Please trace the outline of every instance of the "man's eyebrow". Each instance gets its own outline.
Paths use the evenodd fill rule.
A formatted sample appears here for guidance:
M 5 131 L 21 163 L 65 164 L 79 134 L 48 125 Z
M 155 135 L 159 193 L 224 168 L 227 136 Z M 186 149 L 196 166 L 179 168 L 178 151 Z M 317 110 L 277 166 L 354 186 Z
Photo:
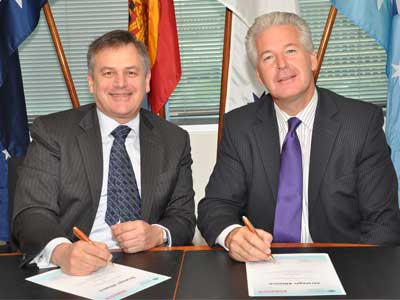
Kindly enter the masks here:
M 297 47 L 298 47 L 298 45 L 294 43 L 288 43 L 284 45 L 283 48 L 292 47 L 290 46 Z M 273 51 L 268 49 L 263 51 L 262 50 L 261 55 L 263 55 L 268 53 L 272 53 Z
M 298 47 L 298 44 L 293 43 L 289 43 L 284 46 L 285 48 L 291 46 Z
M 108 66 L 104 66 L 100 68 L 100 71 L 111 70 L 115 69 L 113 68 Z
M 110 66 L 104 66 L 100 68 L 101 73 L 102 72 L 106 71 L 115 70 L 115 68 Z M 132 65 L 134 66 L 128 66 L 123 69 L 127 70 L 131 70 L 138 71 L 140 70 L 140 67 L 138 66 Z
M 129 66 L 124 69 L 133 70 L 138 70 L 136 71 L 140 70 L 140 67 L 133 65 L 135 66 Z
M 261 56 L 262 55 L 268 54 L 273 52 L 269 50 L 264 50 L 266 51 L 261 52 Z

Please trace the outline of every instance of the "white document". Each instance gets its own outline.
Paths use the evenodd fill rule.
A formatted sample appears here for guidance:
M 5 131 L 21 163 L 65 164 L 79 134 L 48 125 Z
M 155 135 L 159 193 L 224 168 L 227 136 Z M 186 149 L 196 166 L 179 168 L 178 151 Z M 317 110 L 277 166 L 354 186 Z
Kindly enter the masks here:
M 275 263 L 271 261 L 265 262 L 254 262 L 246 263 L 248 290 L 249 296 L 309 296 L 332 295 L 346 295 L 346 294 L 329 257 L 327 253 L 311 253 L 309 254 L 274 254 Z
M 48 287 L 90 299 L 101 299 L 114 300 L 123 298 L 169 279 L 170 277 L 114 263 L 100 269 L 94 273 L 86 276 L 71 276 L 64 273 L 59 269 L 26 278 L 26 280 Z

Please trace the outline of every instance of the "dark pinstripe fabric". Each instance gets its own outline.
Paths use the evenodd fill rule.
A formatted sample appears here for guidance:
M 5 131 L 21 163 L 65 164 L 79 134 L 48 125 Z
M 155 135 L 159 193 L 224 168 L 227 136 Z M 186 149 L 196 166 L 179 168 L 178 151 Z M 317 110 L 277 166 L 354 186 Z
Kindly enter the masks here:
M 400 244 L 400 216 L 397 200 L 397 180 L 390 157 L 390 151 L 382 129 L 383 119 L 381 110 L 373 105 L 363 102 L 347 99 L 325 89 L 318 89 L 319 100 L 315 117 L 312 140 L 309 180 L 309 222 L 310 232 L 314 242 L 372 243 L 383 244 Z M 272 233 L 278 184 L 280 153 L 278 127 L 271 97 L 267 95 L 260 101 L 235 110 L 226 115 L 222 142 L 219 148 L 217 162 L 206 189 L 206 197 L 199 203 L 198 216 L 198 227 L 210 245 L 214 244 L 217 237 L 227 226 L 241 223 L 240 219 L 241 215 L 247 215 L 255 226 Z
M 22 251 L 28 254 L 28 260 L 34 256 L 54 237 L 65 237 L 73 240 L 72 227 L 77 226 L 87 233 L 91 230 L 97 210 L 101 191 L 103 162 L 101 137 L 95 105 L 91 104 L 75 110 L 70 110 L 38 118 L 31 127 L 32 141 L 20 172 L 15 199 L 12 228 L 14 235 Z M 192 183 L 190 144 L 187 132 L 174 125 L 159 118 L 144 109 L 141 113 L 140 126 L 142 193 L 142 218 L 150 223 L 157 223 L 169 228 L 174 245 L 191 244 L 195 227 L 194 204 L 194 194 Z

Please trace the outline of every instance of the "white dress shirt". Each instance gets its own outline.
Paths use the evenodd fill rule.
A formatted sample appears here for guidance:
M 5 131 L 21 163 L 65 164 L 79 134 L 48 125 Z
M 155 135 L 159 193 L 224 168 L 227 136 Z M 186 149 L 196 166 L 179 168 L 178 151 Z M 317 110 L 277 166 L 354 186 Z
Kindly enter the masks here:
M 97 109 L 102 140 L 103 156 L 103 177 L 101 194 L 98 208 L 92 229 L 89 236 L 90 239 L 96 241 L 101 241 L 107 244 L 109 249 L 114 249 L 119 248 L 116 241 L 112 237 L 111 227 L 105 222 L 105 216 L 107 208 L 107 196 L 108 184 L 109 162 L 111 149 L 114 139 L 111 132 L 121 124 L 106 115 Z M 139 129 L 140 113 L 134 118 L 124 125 L 132 128 L 125 140 L 125 146 L 131 161 L 138 187 L 139 193 L 141 195 L 140 149 Z
M 111 133 L 114 129 L 120 125 L 117 121 L 107 116 L 97 108 L 102 143 L 103 161 L 103 169 L 102 188 L 99 203 L 94 222 L 89 238 L 94 241 L 100 241 L 106 244 L 109 249 L 120 249 L 117 243 L 113 238 L 111 228 L 105 221 L 105 216 L 107 208 L 107 200 L 108 178 L 110 153 L 114 138 Z M 140 137 L 139 133 L 140 113 L 137 116 L 124 125 L 129 126 L 131 130 L 126 138 L 125 143 L 126 149 L 130 158 L 138 187 L 139 193 L 141 196 L 141 181 L 140 158 Z M 62 243 L 72 243 L 68 239 L 61 237 L 50 241 L 42 251 L 32 262 L 37 264 L 39 268 L 55 267 L 50 262 L 52 253 L 56 246 Z M 164 229 L 167 237 L 169 247 L 172 243 L 171 235 L 168 229 L 158 224 L 152 224 L 158 226 Z
M 311 100 L 305 108 L 295 116 L 303 122 L 297 127 L 296 132 L 300 143 L 302 154 L 303 176 L 303 193 L 302 202 L 301 243 L 313 243 L 309 230 L 308 215 L 308 186 L 311 144 L 314 120 L 318 101 L 318 95 L 315 89 Z M 288 119 L 292 117 L 283 111 L 274 103 L 277 119 L 281 151 L 282 149 L 282 145 L 288 131 Z M 242 226 L 238 224 L 233 224 L 224 229 L 219 235 L 216 240 L 216 242 L 227 250 L 230 250 L 225 246 L 225 241 L 228 234 L 234 229 Z

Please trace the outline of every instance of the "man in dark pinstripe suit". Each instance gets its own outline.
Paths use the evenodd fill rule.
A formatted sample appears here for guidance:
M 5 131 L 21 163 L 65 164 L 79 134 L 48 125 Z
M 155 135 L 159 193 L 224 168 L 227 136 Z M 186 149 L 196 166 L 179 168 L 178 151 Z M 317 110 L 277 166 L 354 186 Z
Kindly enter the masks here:
M 397 180 L 383 130 L 382 110 L 371 104 L 345 98 L 330 91 L 315 86 L 313 76 L 317 63 L 309 28 L 301 18 L 293 14 L 276 12 L 258 17 L 247 33 L 246 45 L 250 60 L 256 68 L 258 77 L 270 92 L 259 101 L 232 111 L 225 116 L 223 136 L 218 152 L 217 161 L 206 190 L 205 198 L 199 203 L 198 227 L 210 246 L 218 244 L 226 248 L 232 258 L 241 261 L 255 261 L 269 259 L 275 226 L 283 221 L 275 216 L 280 182 L 280 173 L 280 161 L 282 144 L 288 131 L 288 119 L 295 118 L 301 121 L 295 132 L 299 140 L 302 178 L 302 188 L 296 191 L 299 201 L 299 232 L 297 242 L 314 242 L 387 244 L 400 244 L 400 216 L 398 207 Z M 245 215 L 255 224 L 257 235 L 242 226 L 241 215 Z M 284 220 L 291 226 L 294 219 Z M 292 206 L 288 205 L 286 211 L 291 210 Z M 286 191 L 292 187 L 287 184 Z
M 40 268 L 58 264 L 67 274 L 80 275 L 88 274 L 105 265 L 111 257 L 109 248 L 120 248 L 126 252 L 138 252 L 160 245 L 184 245 L 191 244 L 195 228 L 194 195 L 192 184 L 190 144 L 187 132 L 147 111 L 140 109 L 142 101 L 150 90 L 150 64 L 146 48 L 127 31 L 116 30 L 99 37 L 90 45 L 88 53 L 88 78 L 89 88 L 97 104 L 91 104 L 75 109 L 37 118 L 31 128 L 32 141 L 19 174 L 12 224 L 13 234 L 22 252 L 26 253 L 25 262 L 35 262 Z M 141 201 L 141 219 L 118 223 L 111 226 L 106 223 L 108 171 L 111 146 L 114 140 L 112 132 L 122 124 L 129 127 L 125 147 L 133 168 Z M 74 225 L 89 235 L 96 245 L 77 240 L 71 232 Z

